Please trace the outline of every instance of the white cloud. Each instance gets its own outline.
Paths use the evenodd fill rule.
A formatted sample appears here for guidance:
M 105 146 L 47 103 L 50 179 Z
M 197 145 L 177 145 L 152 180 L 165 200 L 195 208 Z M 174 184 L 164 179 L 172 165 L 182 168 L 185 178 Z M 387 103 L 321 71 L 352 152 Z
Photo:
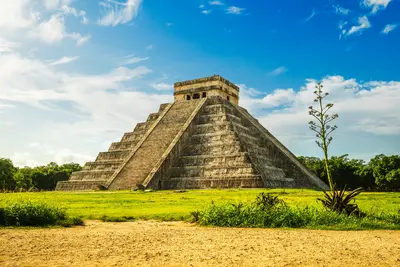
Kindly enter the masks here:
M 79 33 L 74 32 L 70 33 L 66 31 L 65 21 L 64 16 L 60 14 L 56 14 L 51 16 L 49 20 L 41 22 L 34 28 L 30 31 L 30 35 L 43 41 L 50 44 L 62 41 L 63 39 L 68 38 L 75 39 L 77 43 L 77 46 L 80 46 L 87 42 L 91 37 L 91 35 L 83 36 Z
M 234 6 L 231 6 L 227 8 L 226 11 L 227 14 L 233 14 L 238 15 L 242 14 L 242 13 L 245 9 L 246 8 L 242 8 Z
M 103 6 L 105 14 L 99 19 L 99 24 L 105 26 L 116 26 L 120 24 L 126 24 L 132 21 L 138 14 L 139 9 L 142 2 L 142 0 L 126 0 L 126 2 L 119 2 L 111 0 L 107 0 L 99 3 Z
M 144 48 L 147 50 L 152 50 L 154 47 L 154 45 L 152 44 L 149 45 Z
M 348 24 L 346 23 L 348 22 L 340 24 L 339 28 L 341 29 L 341 33 L 340 37 L 343 36 L 349 36 L 354 34 L 358 34 L 358 35 L 362 34 L 363 31 L 369 28 L 371 28 L 371 25 L 369 21 L 367 16 L 363 16 L 358 18 L 358 25 L 355 25 L 351 27 L 352 28 L 346 30 L 344 27 Z
M 10 1 L 2 1 L 0 11 L 0 28 L 8 29 L 13 30 L 17 29 L 26 28 L 32 26 L 35 22 L 34 16 L 32 16 L 32 1 L 22 0 L 14 0 Z
M 4 39 L 0 37 L 0 53 L 11 52 L 15 50 L 13 49 L 20 47 L 21 45 L 20 43 L 16 42 L 12 42 Z
M 202 13 L 206 15 L 210 14 L 212 10 L 202 10 Z
M 382 138 L 397 140 L 400 136 L 400 117 L 396 114 L 400 114 L 400 81 L 383 82 L 379 81 L 360 83 L 353 79 L 345 79 L 341 76 L 327 76 L 322 81 L 325 90 L 330 93 L 328 101 L 334 103 L 333 112 L 338 113 L 340 117 L 336 122 L 339 127 L 335 135 L 338 139 L 336 144 L 338 152 L 343 154 L 352 149 L 354 153 L 363 151 L 362 146 L 368 146 L 372 149 L 379 149 L 379 142 L 376 141 L 378 147 L 372 147 L 376 144 L 367 143 L 361 144 L 362 140 L 382 140 Z M 308 112 L 308 106 L 316 104 L 313 101 L 316 81 L 308 78 L 305 85 L 299 91 L 295 91 L 291 88 L 287 89 L 278 89 L 263 97 L 249 95 L 247 90 L 241 90 L 241 104 L 257 117 L 261 123 L 287 145 L 303 153 L 318 153 L 318 150 L 307 152 L 314 149 L 314 136 L 308 128 L 307 124 L 310 119 Z M 398 144 L 396 150 L 400 148 Z M 377 151 L 381 153 L 386 151 Z
M 133 56 L 134 55 L 128 55 L 130 56 L 126 56 L 124 62 L 123 60 L 122 65 L 127 65 L 139 63 L 139 62 L 148 60 L 148 57 L 146 57 L 142 58 Z
M 268 75 L 274 76 L 278 76 L 288 71 L 288 69 L 286 67 L 282 66 L 280 67 L 279 67 L 268 73 Z
M 199 7 L 200 9 L 204 9 L 205 7 L 204 3 L 203 5 L 202 3 Z
M 344 15 L 348 15 L 350 13 L 350 9 L 347 9 L 338 5 L 334 5 L 333 8 L 334 8 L 336 13 L 339 14 Z
M 170 27 L 174 25 L 172 22 L 167 22 L 166 25 L 168 27 Z
M 220 1 L 209 1 L 209 5 L 221 6 L 225 4 L 224 3 Z
M 91 38 L 92 36 L 90 34 L 83 36 L 79 34 L 78 33 L 77 40 L 77 46 L 81 46 L 88 42 Z
M 171 90 L 175 87 L 171 84 L 163 83 L 159 83 L 155 84 L 150 85 L 155 89 L 160 91 L 165 90 Z
M 75 56 L 73 57 L 63 57 L 60 59 L 52 62 L 48 65 L 54 66 L 57 65 L 66 64 L 70 63 L 79 59 L 79 56 Z
M 87 75 L 61 71 L 38 59 L 26 58 L 19 54 L 11 52 L 0 54 L 0 99 L 3 115 L 13 121 L 19 121 L 11 124 L 2 121 L 0 135 L 0 147 L 4 148 L 1 156 L 10 157 L 20 165 L 30 165 L 45 164 L 51 161 L 56 161 L 60 163 L 73 160 L 83 163 L 89 159 L 94 160 L 98 152 L 107 149 L 111 142 L 119 140 L 124 132 L 132 130 L 135 124 L 141 121 L 145 121 L 148 114 L 158 110 L 159 104 L 172 101 L 172 94 L 153 94 L 137 91 L 135 85 L 140 78 L 150 73 L 151 70 L 143 66 L 132 68 L 119 67 L 105 74 Z M 36 143 L 51 148 L 43 151 L 30 144 Z M 25 134 L 28 127 L 29 135 Z M 7 108 L 13 106 L 12 110 Z
M 313 8 L 311 15 L 305 19 L 305 22 L 308 22 L 310 20 L 317 14 L 315 10 Z
M 45 42 L 50 43 L 57 42 L 63 40 L 66 36 L 65 28 L 64 19 L 62 16 L 58 15 L 54 15 L 47 21 L 45 21 L 39 24 L 38 27 L 31 32 L 32 36 L 36 37 L 44 41 Z
M 392 0 L 363 0 L 362 3 L 363 6 L 370 8 L 372 8 L 372 11 L 370 11 L 374 14 L 378 12 L 378 11 L 382 9 L 386 9 L 388 5 L 391 1 Z
M 84 24 L 88 24 L 89 22 L 88 18 L 86 16 L 86 12 L 82 10 L 78 10 L 70 6 L 65 3 L 63 3 L 63 4 L 60 8 L 60 10 L 64 13 L 62 14 L 68 15 L 72 15 L 76 17 L 81 17 L 82 19 L 82 23 Z
M 59 7 L 61 4 L 61 0 L 43 0 L 45 8 L 49 10 L 53 10 L 59 8 Z
M 396 29 L 398 25 L 394 24 L 388 24 L 382 29 L 381 33 L 386 35 L 387 34 L 389 33 L 395 29 Z

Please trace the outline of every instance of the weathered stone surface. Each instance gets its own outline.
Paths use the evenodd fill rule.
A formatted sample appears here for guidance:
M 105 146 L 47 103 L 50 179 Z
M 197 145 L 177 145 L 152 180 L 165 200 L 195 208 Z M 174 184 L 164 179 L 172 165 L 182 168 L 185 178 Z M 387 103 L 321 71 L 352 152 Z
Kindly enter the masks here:
M 232 96 L 239 91 L 233 84 L 218 76 L 175 84 L 177 96 L 188 93 L 193 85 L 193 93 L 202 95 L 202 88 L 219 85 L 225 92 L 220 94 L 209 95 L 203 98 L 186 100 L 179 98 L 174 103 L 161 105 L 158 113 L 151 113 L 146 122 L 137 124 L 133 132 L 125 133 L 120 142 L 112 143 L 108 152 L 100 152 L 95 162 L 88 162 L 82 171 L 74 173 L 68 181 L 57 184 L 57 190 L 82 190 L 95 189 L 101 186 L 112 190 L 137 188 L 170 189 L 220 188 L 241 187 L 247 188 L 268 187 L 303 187 L 328 188 L 325 184 L 302 165 L 297 158 L 244 109 L 235 104 L 239 99 L 226 99 L 226 94 Z

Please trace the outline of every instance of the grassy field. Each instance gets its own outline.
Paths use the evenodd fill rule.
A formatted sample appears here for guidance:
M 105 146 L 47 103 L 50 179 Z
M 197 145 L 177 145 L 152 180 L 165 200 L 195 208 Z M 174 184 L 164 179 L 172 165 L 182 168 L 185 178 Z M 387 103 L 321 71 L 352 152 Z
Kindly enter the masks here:
M 0 194 L 0 206 L 8 201 L 19 200 L 27 200 L 52 203 L 62 208 L 66 209 L 69 215 L 82 217 L 84 219 L 101 219 L 105 216 L 113 219 L 127 217 L 138 219 L 183 220 L 189 217 L 191 211 L 201 209 L 208 205 L 213 201 L 216 203 L 227 202 L 234 203 L 240 201 L 253 201 L 260 192 L 270 192 L 278 195 L 291 206 L 297 206 L 302 207 L 306 206 L 321 207 L 321 204 L 316 201 L 317 198 L 322 196 L 322 192 L 313 190 L 289 189 L 236 189 L 232 190 L 194 190 L 180 193 L 172 191 L 138 192 L 120 191 L 109 192 L 109 191 L 86 192 L 50 192 L 28 193 L 14 193 Z M 400 193 L 363 193 L 357 198 L 357 202 L 362 210 L 371 213 L 378 213 L 383 212 L 389 214 L 396 214 L 400 208 Z

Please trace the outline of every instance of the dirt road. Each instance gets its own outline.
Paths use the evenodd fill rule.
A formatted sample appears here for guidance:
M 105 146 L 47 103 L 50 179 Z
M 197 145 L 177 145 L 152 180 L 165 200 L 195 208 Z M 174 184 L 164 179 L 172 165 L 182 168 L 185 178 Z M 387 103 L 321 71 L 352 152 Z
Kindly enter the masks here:
M 0 229 L 0 266 L 163 266 L 400 266 L 400 231 L 348 231 L 292 230 L 215 228 L 201 227 L 181 222 L 165 222 L 143 221 L 127 223 L 106 223 L 91 221 L 85 227 L 46 229 Z

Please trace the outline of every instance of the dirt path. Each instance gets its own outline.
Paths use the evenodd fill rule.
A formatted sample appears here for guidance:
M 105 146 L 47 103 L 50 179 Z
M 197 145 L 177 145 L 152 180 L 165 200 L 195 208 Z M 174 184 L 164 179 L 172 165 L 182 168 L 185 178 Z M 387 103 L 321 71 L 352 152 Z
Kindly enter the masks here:
M 91 221 L 84 227 L 53 229 L 0 229 L 0 266 L 163 266 L 400 266 L 400 231 L 349 231 L 291 230 L 214 228 L 200 227 L 181 222 L 163 222 L 143 221 L 128 223 L 104 223 Z

